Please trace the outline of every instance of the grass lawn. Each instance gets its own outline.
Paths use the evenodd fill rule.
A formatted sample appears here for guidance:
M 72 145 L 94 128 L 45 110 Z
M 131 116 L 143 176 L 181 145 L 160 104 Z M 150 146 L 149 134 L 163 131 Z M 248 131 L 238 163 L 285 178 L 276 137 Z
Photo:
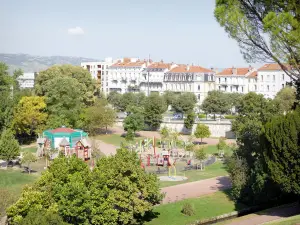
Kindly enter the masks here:
M 217 162 L 211 165 L 206 167 L 204 171 L 198 170 L 191 170 L 183 172 L 177 172 L 177 175 L 185 176 L 189 178 L 188 179 L 184 181 L 180 182 L 165 181 L 165 182 L 160 181 L 160 187 L 163 187 L 172 186 L 184 183 L 192 182 L 215 177 L 220 176 L 224 176 L 228 175 L 227 171 L 225 170 L 225 166 L 222 162 L 218 161 Z
M 36 153 L 37 149 L 37 147 L 27 147 L 25 148 L 21 148 L 21 152 L 29 152 Z
M 21 172 L 21 170 L 8 169 L 6 170 L 0 170 L 0 189 L 8 189 L 16 193 L 20 193 L 21 190 L 24 185 L 33 183 L 39 176 L 40 175 L 34 174 L 26 174 Z
M 298 215 L 290 217 L 277 220 L 266 224 L 267 225 L 295 225 L 300 223 L 300 215 Z
M 173 203 L 158 206 L 154 209 L 154 213 L 158 213 L 157 217 L 145 224 L 152 225 L 160 225 L 164 224 L 181 225 L 191 223 L 197 220 L 201 220 L 210 218 L 227 213 L 245 208 L 247 206 L 240 204 L 235 204 L 230 198 L 228 194 L 228 190 L 223 192 L 217 192 L 213 194 L 207 195 L 197 198 L 184 200 Z M 192 204 L 195 210 L 195 215 L 191 216 L 187 216 L 181 213 L 182 207 L 186 203 Z

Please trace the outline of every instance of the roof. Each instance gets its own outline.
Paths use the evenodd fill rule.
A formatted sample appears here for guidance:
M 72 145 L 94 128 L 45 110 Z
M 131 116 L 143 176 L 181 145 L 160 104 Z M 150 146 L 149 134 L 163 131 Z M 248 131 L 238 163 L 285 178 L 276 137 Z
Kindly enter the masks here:
M 27 79 L 34 80 L 35 78 L 35 73 L 33 72 L 31 73 L 24 73 L 16 79 L 19 79 L 17 80 Z
M 146 63 L 145 61 L 141 61 L 133 62 L 123 61 L 125 62 L 118 62 L 112 65 L 111 67 L 139 67 L 144 66 L 142 65 Z
M 85 138 L 81 139 L 80 141 L 84 147 L 91 147 L 91 146 L 87 139 Z
M 38 138 L 37 141 L 38 144 L 44 144 L 46 140 L 46 138 Z
M 169 71 L 169 73 L 208 73 L 213 72 L 212 70 L 204 68 L 200 66 L 191 66 L 181 65 L 179 66 L 174 68 Z
M 171 68 L 169 67 L 173 64 L 169 63 L 157 62 L 153 63 L 147 67 L 150 68 L 163 68 L 161 69 Z
M 222 71 L 221 72 L 216 74 L 216 75 L 223 76 L 233 76 L 231 75 L 236 76 L 236 75 L 239 76 L 244 76 L 248 73 L 249 73 L 252 68 L 246 67 L 248 68 L 237 68 L 231 67 L 233 68 L 227 68 Z
M 271 71 L 278 70 L 282 70 L 282 69 L 279 64 L 275 64 L 276 63 L 272 64 L 266 64 L 262 66 L 262 67 L 257 70 L 261 71 Z M 284 64 L 285 67 L 289 68 L 290 66 L 288 64 Z
M 256 78 L 257 76 L 257 71 L 254 71 L 252 72 L 246 77 L 251 78 Z
M 75 130 L 70 128 L 60 127 L 62 128 L 57 128 L 49 131 L 52 133 L 69 133 L 78 132 Z
M 65 138 L 63 138 L 60 143 L 59 145 L 62 146 L 69 146 L 70 145 L 69 141 Z

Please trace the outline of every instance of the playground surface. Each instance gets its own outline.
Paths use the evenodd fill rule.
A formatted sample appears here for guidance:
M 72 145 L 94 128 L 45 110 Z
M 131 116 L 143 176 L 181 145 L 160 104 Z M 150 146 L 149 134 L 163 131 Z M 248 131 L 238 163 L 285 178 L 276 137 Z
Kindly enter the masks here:
M 194 198 L 213 193 L 230 188 L 231 187 L 231 183 L 229 177 L 225 176 L 220 176 L 222 177 L 217 177 L 209 179 L 186 183 L 173 186 L 167 187 L 161 189 L 161 192 L 166 194 L 161 204 L 165 204 L 182 200 L 190 198 Z

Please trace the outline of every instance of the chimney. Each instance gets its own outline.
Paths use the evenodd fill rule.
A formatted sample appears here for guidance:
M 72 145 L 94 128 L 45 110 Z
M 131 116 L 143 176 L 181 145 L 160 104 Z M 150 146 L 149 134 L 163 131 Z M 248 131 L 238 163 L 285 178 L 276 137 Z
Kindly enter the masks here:
M 161 63 L 163 63 L 163 60 L 161 58 Z
M 249 72 L 253 69 L 251 65 L 249 65 L 249 67 L 248 72 Z
M 232 74 L 235 74 L 236 76 L 237 72 L 237 67 L 236 69 L 233 65 L 232 67 Z

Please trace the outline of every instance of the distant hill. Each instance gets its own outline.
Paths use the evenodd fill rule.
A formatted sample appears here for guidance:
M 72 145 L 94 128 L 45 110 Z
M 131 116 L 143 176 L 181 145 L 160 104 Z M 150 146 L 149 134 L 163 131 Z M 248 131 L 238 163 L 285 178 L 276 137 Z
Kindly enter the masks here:
M 11 73 L 16 69 L 20 68 L 21 69 L 25 72 L 38 72 L 46 69 L 53 65 L 59 64 L 63 64 L 80 65 L 81 62 L 95 61 L 99 61 L 97 59 L 93 59 L 81 57 L 58 56 L 36 56 L 25 54 L 10 54 L 0 53 L 0 60 L 1 62 L 5 62 L 9 67 L 9 72 Z

